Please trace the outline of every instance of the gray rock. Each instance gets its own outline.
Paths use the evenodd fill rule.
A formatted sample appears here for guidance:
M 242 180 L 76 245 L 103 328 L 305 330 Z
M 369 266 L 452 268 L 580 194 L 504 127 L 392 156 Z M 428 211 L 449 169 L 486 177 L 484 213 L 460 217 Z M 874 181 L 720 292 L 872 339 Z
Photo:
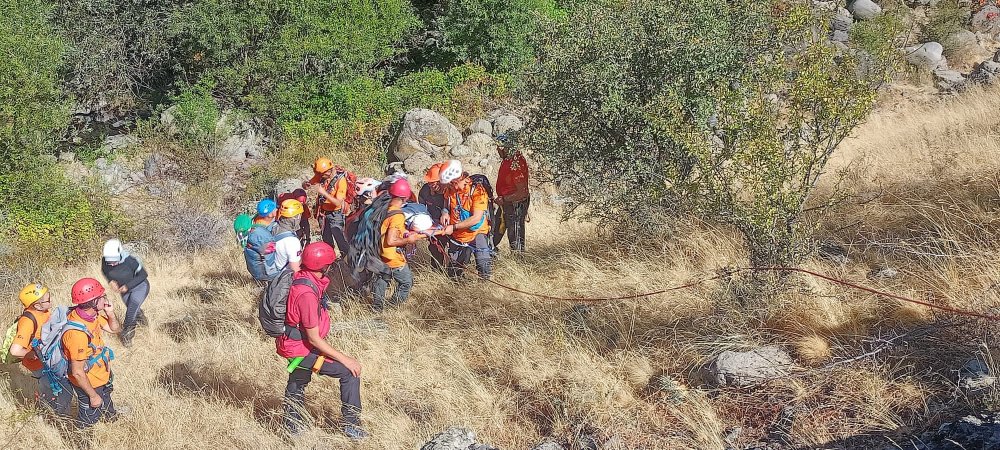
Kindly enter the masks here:
M 71 152 L 61 152 L 58 158 L 59 161 L 62 162 L 67 163 L 75 161 L 76 159 L 75 153 Z
M 706 369 L 709 376 L 709 381 L 718 386 L 749 386 L 767 380 L 787 376 L 793 365 L 793 361 L 786 351 L 777 346 L 767 346 L 745 352 L 725 351 L 713 360 Z
M 421 174 L 425 173 L 427 169 L 434 164 L 434 160 L 427 153 L 419 152 L 413 154 L 406 159 L 403 164 L 403 167 L 406 173 Z M 462 147 L 459 145 L 454 148 Z
M 846 9 L 840 8 L 831 20 L 831 26 L 832 30 L 845 32 L 849 31 L 853 24 L 854 20 L 850 12 Z
M 848 42 L 849 36 L 847 32 L 838 30 L 831 33 L 831 40 L 835 42 L 839 42 L 841 43 Z
M 977 12 L 972 18 L 971 27 L 973 31 L 994 34 L 1000 32 L 1000 8 L 994 5 L 986 5 Z
M 103 148 L 110 152 L 115 152 L 119 150 L 137 145 L 141 142 L 137 137 L 127 134 L 121 134 L 107 137 L 102 144 Z
M 460 158 L 472 155 L 474 152 L 470 147 L 465 144 L 461 144 L 450 149 L 450 154 L 456 158 Z
M 552 440 L 547 439 L 539 444 L 532 448 L 532 450 L 564 450 L 563 446 Z
M 947 61 L 943 54 L 943 47 L 940 43 L 934 42 L 928 42 L 919 45 L 906 48 L 906 60 L 911 64 L 925 70 L 931 71 L 943 68 L 947 68 Z
M 949 55 L 968 55 L 969 58 L 979 55 L 984 55 L 988 54 L 979 43 L 978 38 L 974 32 L 967 30 L 962 30 L 950 35 L 942 41 L 942 45 L 949 51 Z
M 167 175 L 180 168 L 168 158 L 162 154 L 154 153 L 146 157 L 143 166 L 144 170 L 143 171 L 147 178 L 153 178 Z
M 467 131 L 469 135 L 476 133 L 481 133 L 486 135 L 491 136 L 493 131 L 493 126 L 491 122 L 487 120 L 483 119 L 478 119 L 469 126 Z
M 468 147 L 473 155 L 480 157 L 486 157 L 492 154 L 496 154 L 496 143 L 490 135 L 481 133 L 475 133 L 468 136 L 465 140 L 464 145 Z
M 967 86 L 967 80 L 959 71 L 938 69 L 933 72 L 936 82 L 937 87 L 941 90 L 947 92 L 959 92 L 964 91 Z
M 404 161 L 412 155 L 419 152 L 427 153 L 431 158 L 436 159 L 442 158 L 450 148 L 463 143 L 461 132 L 445 117 L 432 110 L 418 108 L 409 111 L 404 115 L 403 123 L 391 149 L 396 160 Z
M 511 131 L 520 131 L 524 126 L 523 122 L 518 117 L 511 115 L 503 115 L 496 118 L 493 123 L 493 136 L 495 137 Z
M 220 161 L 238 163 L 243 161 L 250 155 L 263 155 L 265 150 L 265 145 L 262 135 L 249 122 L 241 121 L 229 124 L 230 119 L 225 112 L 217 124 L 216 129 L 220 135 L 225 135 L 225 132 L 228 128 L 230 134 L 221 145 L 218 150 L 217 156 Z
M 101 181 L 106 187 L 111 195 L 117 195 L 122 193 L 129 189 L 132 185 L 129 179 L 131 173 L 120 162 L 106 162 L 103 166 L 95 164 L 97 167 L 97 175 Z
M 902 438 L 902 443 L 895 439 L 898 448 L 904 448 L 918 450 L 945 450 L 968 449 L 995 450 L 1000 449 L 1000 413 L 987 413 L 967 416 L 953 422 L 942 424 L 937 430 L 925 433 L 918 437 Z
M 275 193 L 280 194 L 293 191 L 302 187 L 303 178 L 287 178 L 279 180 L 275 184 Z
M 177 105 L 173 105 L 160 113 L 160 125 L 164 132 L 170 135 L 176 135 L 179 131 L 177 125 L 176 119 L 174 114 L 178 108 Z
M 422 446 L 419 450 L 489 450 L 494 448 L 492 447 L 478 443 L 475 432 L 464 428 L 453 426 L 436 435 L 429 441 Z
M 995 62 L 1000 62 L 1000 50 L 998 50 L 994 55 L 992 59 Z
M 1000 62 L 992 61 L 984 61 L 976 66 L 970 74 L 968 78 L 972 82 L 985 85 L 991 85 L 996 83 L 1000 77 Z
M 968 396 L 981 396 L 992 391 L 997 381 L 996 377 L 992 372 L 989 366 L 980 359 L 976 358 L 968 361 L 965 364 L 959 371 L 959 380 L 958 385 Z
M 864 20 L 872 19 L 882 14 L 882 8 L 877 4 L 871 0 L 856 0 L 847 7 L 847 8 L 853 15 L 855 19 Z

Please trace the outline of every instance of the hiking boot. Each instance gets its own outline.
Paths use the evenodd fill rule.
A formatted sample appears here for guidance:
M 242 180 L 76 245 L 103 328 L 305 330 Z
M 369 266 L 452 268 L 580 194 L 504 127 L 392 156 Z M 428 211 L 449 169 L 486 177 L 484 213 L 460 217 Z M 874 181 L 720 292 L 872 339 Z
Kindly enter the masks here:
M 345 435 L 352 440 L 357 441 L 364 439 L 369 437 L 369 434 L 359 425 L 345 424 L 343 430 Z
M 119 336 L 119 340 L 123 347 L 130 348 L 132 345 L 134 334 L 134 329 L 129 329 L 131 330 L 126 330 L 122 332 Z
M 143 311 L 142 313 L 141 310 L 138 315 L 137 324 L 140 326 L 148 326 L 148 320 L 146 316 Z

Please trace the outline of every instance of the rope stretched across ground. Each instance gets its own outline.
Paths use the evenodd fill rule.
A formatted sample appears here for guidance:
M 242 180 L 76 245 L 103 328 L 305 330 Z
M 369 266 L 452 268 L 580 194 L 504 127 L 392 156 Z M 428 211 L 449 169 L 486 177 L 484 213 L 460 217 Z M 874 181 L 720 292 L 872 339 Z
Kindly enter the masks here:
M 525 295 L 551 300 L 577 302 L 594 303 L 610 301 L 643 298 L 693 287 L 707 282 L 725 278 L 737 272 L 752 271 L 795 272 L 808 275 L 858 290 L 889 298 L 955 314 L 995 321 L 1000 321 L 1000 316 L 981 313 L 930 303 L 893 294 L 832 277 L 805 269 L 788 267 L 746 267 L 726 270 L 725 273 L 693 282 L 660 290 L 644 293 L 615 297 L 585 298 L 563 297 L 547 295 L 524 291 L 513 287 L 502 284 L 491 279 L 489 282 L 502 288 Z

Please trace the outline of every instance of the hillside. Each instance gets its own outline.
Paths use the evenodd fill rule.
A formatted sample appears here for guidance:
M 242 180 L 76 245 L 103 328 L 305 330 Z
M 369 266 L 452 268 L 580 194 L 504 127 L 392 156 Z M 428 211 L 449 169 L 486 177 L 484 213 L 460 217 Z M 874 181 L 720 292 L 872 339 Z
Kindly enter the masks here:
M 808 448 L 872 448 L 920 431 L 948 418 L 996 406 L 996 393 L 979 398 L 956 389 L 958 369 L 970 358 L 985 357 L 990 366 L 997 324 L 951 316 L 795 275 L 793 289 L 777 294 L 760 310 L 743 310 L 727 279 L 664 295 L 588 305 L 529 297 L 477 282 L 456 286 L 421 264 L 409 304 L 377 316 L 353 298 L 334 313 L 333 345 L 357 357 L 363 366 L 363 419 L 373 437 L 353 447 L 335 428 L 339 406 L 336 383 L 325 379 L 310 384 L 309 410 L 319 420 L 308 434 L 292 442 L 278 433 L 280 401 L 286 375 L 270 341 L 259 332 L 254 311 L 257 288 L 249 281 L 231 236 L 223 237 L 227 245 L 211 252 L 163 253 L 150 249 L 143 255 L 151 275 L 152 293 L 145 306 L 151 326 L 140 329 L 132 349 L 117 348 L 115 400 L 134 409 L 119 422 L 95 427 L 93 448 L 416 448 L 449 425 L 474 429 L 480 441 L 504 449 L 530 448 L 548 438 L 575 448 L 743 448 L 762 442 Z M 834 165 L 850 172 L 848 190 L 857 195 L 836 207 L 821 237 L 846 252 L 846 260 L 811 258 L 803 267 L 911 297 L 982 312 L 996 311 L 998 196 L 997 166 L 1000 95 L 979 92 L 876 114 L 847 142 Z M 577 221 L 559 222 L 557 209 L 536 201 L 528 231 L 529 252 L 523 260 L 501 258 L 495 280 L 528 291 L 568 297 L 613 296 L 650 291 L 698 280 L 724 267 L 744 265 L 740 239 L 727 229 L 690 221 L 664 240 L 607 246 L 607 230 Z M 28 410 L 31 382 L 16 366 L 0 367 L 0 444 L 13 449 L 74 447 L 79 439 Z M 790 374 L 749 388 L 707 386 L 699 375 L 702 366 L 724 350 L 743 350 L 771 343 L 790 349 L 796 365 Z M 57 305 L 69 303 L 66 288 L 78 277 L 100 275 L 94 263 L 46 271 L 40 278 L 53 287 Z M 16 315 L 13 303 L 5 302 L 0 317 Z M 871 276 L 889 266 L 899 275 Z M 27 280 L 8 279 L 7 287 Z

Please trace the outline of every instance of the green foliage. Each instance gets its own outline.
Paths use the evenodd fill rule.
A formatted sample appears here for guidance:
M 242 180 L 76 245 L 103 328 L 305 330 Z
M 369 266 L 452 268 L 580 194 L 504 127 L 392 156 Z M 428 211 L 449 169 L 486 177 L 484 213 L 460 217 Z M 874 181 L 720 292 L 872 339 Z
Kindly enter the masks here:
M 0 62 L 0 175 L 16 169 L 37 156 L 52 152 L 57 134 L 68 122 L 69 111 L 63 95 L 59 88 L 59 72 L 65 45 L 47 22 L 51 9 L 41 0 L 8 0 L 0 3 L 0 48 L 4 52 Z
M 899 22 L 881 23 L 882 44 L 861 50 L 839 51 L 824 40 L 826 23 L 801 4 L 781 0 L 721 2 L 702 0 L 674 3 L 644 0 L 626 3 L 622 8 L 583 7 L 542 47 L 540 67 L 529 77 L 528 94 L 537 104 L 532 128 L 527 134 L 554 177 L 573 200 L 568 210 L 620 225 L 647 227 L 666 222 L 670 214 L 689 212 L 734 226 L 745 237 L 753 264 L 785 264 L 802 255 L 803 211 L 816 181 L 839 142 L 866 117 L 874 104 L 876 88 L 887 79 L 895 54 L 892 43 Z
M 943 44 L 947 42 L 949 37 L 960 31 L 965 30 L 971 18 L 971 11 L 968 5 L 964 5 L 958 0 L 941 0 L 929 11 L 927 23 L 923 29 L 923 33 L 924 41 L 935 41 Z
M 78 183 L 85 180 L 69 180 L 56 165 L 32 164 L 17 172 L 0 175 L 0 201 L 4 206 L 4 216 L 0 226 L 0 232 L 9 237 L 16 250 L 36 262 L 63 262 L 83 258 L 95 250 L 91 247 L 106 233 L 117 234 L 129 228 L 107 201 L 107 197 L 98 190 L 79 187 Z
M 473 62 L 481 65 L 492 71 L 513 73 L 535 60 L 536 36 L 546 27 L 566 15 L 553 0 L 453 0 L 448 2 L 442 24 L 445 37 L 445 49 L 453 54 L 456 60 Z

